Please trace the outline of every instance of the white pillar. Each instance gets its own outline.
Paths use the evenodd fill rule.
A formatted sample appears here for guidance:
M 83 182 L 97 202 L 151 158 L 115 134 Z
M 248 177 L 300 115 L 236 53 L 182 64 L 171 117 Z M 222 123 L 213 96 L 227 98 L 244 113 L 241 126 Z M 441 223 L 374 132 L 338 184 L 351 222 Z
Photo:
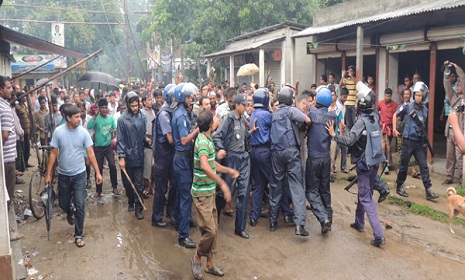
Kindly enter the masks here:
M 230 55 L 230 66 L 229 79 L 229 83 L 231 87 L 234 87 L 234 79 L 235 75 L 234 66 L 234 55 Z
M 363 81 L 363 47 L 364 31 L 362 26 L 358 26 L 357 29 L 357 37 L 356 56 L 356 75 L 359 81 Z
M 264 87 L 266 86 L 265 82 L 266 84 L 265 78 L 266 80 L 265 73 L 265 57 L 264 48 L 260 48 L 259 53 L 259 71 L 260 69 L 259 76 L 259 87 Z

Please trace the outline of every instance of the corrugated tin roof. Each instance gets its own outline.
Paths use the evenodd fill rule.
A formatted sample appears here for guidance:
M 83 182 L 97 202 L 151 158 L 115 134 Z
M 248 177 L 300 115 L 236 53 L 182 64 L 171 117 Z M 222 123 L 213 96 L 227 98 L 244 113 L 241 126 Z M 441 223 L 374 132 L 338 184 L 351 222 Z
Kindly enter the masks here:
M 383 13 L 360 19 L 356 19 L 332 25 L 317 27 L 310 27 L 298 33 L 293 35 L 294 38 L 326 33 L 335 30 L 350 26 L 373 22 L 379 21 L 406 16 L 419 14 L 423 13 L 455 8 L 462 6 L 465 6 L 465 0 L 440 0 L 427 3 L 423 3 L 412 6 L 399 9 L 395 11 Z
M 266 33 L 275 30 L 280 29 L 286 27 L 290 27 L 294 29 L 301 30 L 305 29 L 307 26 L 296 23 L 289 21 L 284 21 L 284 22 L 274 25 L 270 26 L 250 32 L 228 39 L 227 42 L 232 42 L 251 37 Z
M 27 47 L 33 49 L 42 51 L 48 53 L 61 55 L 81 59 L 86 57 L 86 55 L 66 48 L 62 47 L 41 39 L 28 35 L 21 33 L 0 25 L 0 38 L 8 42 L 13 43 Z
M 234 53 L 241 52 L 249 50 L 253 50 L 264 45 L 282 40 L 283 40 L 287 37 L 285 36 L 278 36 L 280 37 L 276 37 L 264 40 L 245 46 L 238 47 L 224 50 L 209 54 L 205 55 L 205 58 L 209 58 L 218 57 Z

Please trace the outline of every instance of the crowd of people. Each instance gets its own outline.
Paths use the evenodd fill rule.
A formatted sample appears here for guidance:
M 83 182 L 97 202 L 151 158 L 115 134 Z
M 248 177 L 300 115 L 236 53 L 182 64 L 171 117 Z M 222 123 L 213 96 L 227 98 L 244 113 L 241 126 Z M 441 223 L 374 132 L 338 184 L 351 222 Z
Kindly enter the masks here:
M 144 219 L 144 200 L 153 193 L 151 224 L 156 227 L 167 227 L 166 216 L 178 232 L 179 246 L 198 249 L 191 260 L 195 279 L 202 279 L 201 257 L 207 257 L 206 272 L 222 277 L 223 271 L 213 264 L 213 255 L 217 248 L 218 224 L 222 213 L 235 216 L 235 234 L 248 240 L 247 224 L 254 226 L 268 213 L 270 231 L 278 230 L 280 211 L 284 222 L 295 225 L 295 235 L 309 236 L 305 226 L 307 208 L 311 210 L 321 225 L 321 233 L 326 236 L 332 228 L 333 217 L 330 186 L 338 170 L 348 174 L 347 153 L 358 174 L 358 201 L 355 220 L 350 226 L 359 232 L 365 229 L 365 212 L 375 235 L 371 243 L 375 248 L 386 244 L 373 198 L 373 189 L 380 193 L 378 203 L 382 202 L 390 192 L 377 173 L 379 165 L 385 174 L 393 170 L 392 139 L 397 138 L 400 159 L 395 192 L 401 196 L 409 196 L 403 187 L 409 167 L 419 166 L 419 172 L 414 171 L 412 176 L 421 176 L 428 201 L 439 198 L 433 191 L 426 159 L 426 131 L 428 112 L 429 92 L 419 75 L 405 76 L 403 84 L 398 87 L 399 104 L 393 100 L 393 89 L 385 88 L 383 100 L 377 101 L 373 76 L 368 76 L 366 83 L 357 80 L 354 67 L 350 65 L 338 84 L 335 74 L 321 75 L 320 85 L 313 84 L 310 90 L 299 91 L 298 87 L 285 83 L 278 92 L 273 82 L 262 88 L 254 83 L 238 85 L 207 83 L 198 87 L 191 83 L 168 84 L 151 82 L 147 85 L 128 85 L 117 91 L 107 92 L 89 89 L 65 88 L 42 89 L 26 98 L 24 91 L 5 77 L 0 76 L 0 108 L 6 185 L 9 197 L 13 197 L 15 183 L 21 183 L 16 174 L 32 166 L 29 161 L 32 146 L 49 145 L 51 149 L 45 182 L 51 182 L 55 165 L 58 169 L 59 206 L 67 213 L 67 222 L 75 227 L 75 242 L 78 247 L 84 246 L 85 199 L 88 189 L 92 188 L 90 177 L 92 166 L 95 173 L 95 196 L 102 197 L 103 187 L 102 171 L 108 166 L 112 195 L 120 195 L 116 161 L 121 169 L 121 180 L 127 197 L 128 211 L 133 211 L 138 220 Z M 461 106 L 464 73 L 458 65 L 447 61 L 444 65 L 445 117 Z M 447 149 L 447 184 L 453 183 L 455 168 L 461 169 L 461 142 L 455 141 L 456 125 L 463 134 L 463 116 L 456 116 L 446 125 Z M 197 245 L 189 236 L 189 228 L 199 226 L 202 237 Z M 264 201 L 269 201 L 269 209 L 264 208 Z M 340 155 L 340 167 L 335 165 Z M 231 208 L 233 197 L 235 209 Z

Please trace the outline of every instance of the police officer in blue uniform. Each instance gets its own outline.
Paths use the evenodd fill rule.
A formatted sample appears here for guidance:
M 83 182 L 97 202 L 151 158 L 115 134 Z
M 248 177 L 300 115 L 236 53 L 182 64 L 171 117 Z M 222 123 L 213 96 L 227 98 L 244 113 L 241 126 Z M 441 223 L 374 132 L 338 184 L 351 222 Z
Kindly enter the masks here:
M 271 180 L 272 167 L 271 164 L 271 144 L 270 133 L 272 122 L 272 116 L 269 107 L 269 92 L 267 88 L 261 88 L 256 90 L 253 97 L 254 109 L 251 116 L 249 129 L 253 130 L 254 126 L 258 129 L 252 134 L 250 142 L 251 148 L 251 152 L 250 156 L 251 162 L 251 180 L 252 198 L 250 218 L 250 226 L 256 226 L 262 210 L 264 192 L 265 188 Z M 293 221 L 286 192 L 283 192 L 281 207 L 286 223 L 292 223 Z
M 335 122 L 336 114 L 332 111 L 328 111 L 328 107 L 332 104 L 332 93 L 328 88 L 324 87 L 317 90 L 316 101 L 316 106 L 312 106 L 308 115 L 311 121 L 307 134 L 307 147 L 308 155 L 306 163 L 305 181 L 306 183 L 306 196 L 312 207 L 312 212 L 321 224 L 321 232 L 324 236 L 331 228 L 333 211 L 331 205 L 330 181 L 331 167 L 330 149 L 331 143 L 331 137 L 325 127 L 328 122 Z
M 168 196 L 166 214 L 174 221 L 176 207 L 175 207 L 177 188 L 176 176 L 173 165 L 173 159 L 175 151 L 171 127 L 171 118 L 174 110 L 170 106 L 175 107 L 176 103 L 174 97 L 175 84 L 168 84 L 164 89 L 163 95 L 165 99 L 164 105 L 160 108 L 156 118 L 153 122 L 152 135 L 152 148 L 154 156 L 155 191 L 152 210 L 152 225 L 159 227 L 167 227 L 167 224 L 162 219 L 164 211 L 165 201 L 165 196 L 168 186 L 168 180 L 170 186 Z
M 413 112 L 417 114 L 424 127 L 426 127 L 428 110 L 422 103 L 424 97 L 428 92 L 428 87 L 422 82 L 415 83 L 413 92 L 414 96 L 414 102 L 412 102 L 408 105 L 403 105 L 396 111 L 397 117 L 407 118 L 402 135 L 403 139 L 401 157 L 401 161 L 396 183 L 397 185 L 396 191 L 399 196 L 408 197 L 407 193 L 402 186 L 406 179 L 409 160 L 413 154 L 419 165 L 422 179 L 426 192 L 426 199 L 432 201 L 436 200 L 440 197 L 432 191 L 432 186 L 428 166 L 426 160 L 426 143 L 424 142 L 421 129 L 415 120 L 410 117 L 411 113 Z M 398 136 L 398 132 L 396 130 L 394 133 Z
M 305 227 L 306 214 L 305 193 L 302 177 L 302 166 L 300 156 L 300 144 L 299 129 L 298 125 L 305 123 L 310 124 L 310 118 L 293 106 L 292 108 L 294 91 L 289 87 L 283 87 L 278 94 L 279 107 L 272 115 L 272 124 L 270 134 L 271 139 L 272 163 L 272 179 L 270 183 L 270 230 L 275 232 L 278 222 L 278 212 L 282 201 L 285 176 L 287 176 L 291 196 L 293 204 L 295 231 L 295 235 L 308 236 L 309 234 Z
M 189 238 L 189 226 L 191 211 L 192 200 L 191 191 L 190 193 L 193 180 L 193 141 L 198 134 L 198 128 L 190 133 L 191 126 L 187 110 L 193 99 L 193 95 L 198 92 L 197 87 L 191 83 L 181 83 L 176 86 L 174 93 L 175 99 L 179 104 L 172 117 L 171 127 L 175 150 L 175 154 L 173 160 L 173 164 L 178 184 L 178 190 L 176 200 L 176 206 L 180 208 L 177 212 L 176 222 L 175 226 L 179 229 L 178 239 L 179 245 L 188 248 L 196 248 L 196 244 Z
M 213 136 L 213 141 L 218 152 L 217 159 L 225 159 L 225 166 L 237 170 L 240 174 L 238 178 L 234 181 L 229 175 L 224 178 L 229 187 L 230 186 L 232 195 L 234 195 L 236 183 L 237 183 L 236 218 L 235 223 L 235 234 L 245 239 L 249 239 L 249 234 L 245 231 L 246 225 L 249 191 L 250 165 L 250 159 L 248 146 L 250 138 L 250 134 L 248 130 L 244 114 L 247 102 L 243 95 L 235 95 L 233 102 L 234 106 L 233 111 L 229 112 Z M 256 127 L 251 130 L 255 131 Z
M 357 82 L 357 107 L 361 114 L 348 134 L 340 135 L 336 135 L 334 131 L 334 122 L 330 122 L 327 126 L 329 134 L 339 143 L 350 147 L 351 155 L 351 162 L 356 165 L 356 169 L 358 177 L 358 199 L 355 222 L 349 226 L 360 232 L 364 231 L 364 226 L 365 222 L 364 215 L 366 213 L 371 226 L 373 230 L 374 238 L 371 242 L 372 246 L 379 247 L 386 244 L 383 231 L 380 223 L 376 207 L 373 198 L 373 188 L 379 164 L 385 160 L 385 156 L 382 148 L 381 139 L 382 134 L 379 123 L 379 116 L 375 109 L 376 96 L 374 92 L 361 82 Z

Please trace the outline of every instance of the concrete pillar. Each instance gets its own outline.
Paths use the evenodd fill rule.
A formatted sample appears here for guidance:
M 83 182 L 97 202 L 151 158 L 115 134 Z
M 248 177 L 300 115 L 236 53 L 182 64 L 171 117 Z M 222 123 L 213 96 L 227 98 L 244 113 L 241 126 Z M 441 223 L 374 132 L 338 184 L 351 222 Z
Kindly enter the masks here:
M 363 50 L 364 32 L 363 28 L 361 25 L 357 27 L 357 37 L 356 56 L 356 76 L 358 81 L 364 80 L 363 79 Z
M 211 60 L 209 59 L 207 59 L 207 70 L 206 68 L 207 74 L 206 72 L 208 79 L 209 77 L 209 76 L 211 68 Z
M 430 90 L 429 97 L 430 101 L 428 105 L 429 105 L 428 111 L 430 112 L 430 116 L 428 119 L 428 138 L 430 142 L 432 147 L 434 148 L 434 125 L 435 95 L 436 70 L 437 60 L 437 42 L 432 42 L 430 46 L 430 77 L 429 84 L 430 82 L 429 89 Z M 429 151 L 428 152 L 427 156 L 429 164 L 433 164 L 433 159 Z
M 399 69 L 398 68 L 399 65 L 398 60 L 398 54 L 387 53 L 388 58 L 387 61 L 388 65 L 387 72 L 388 70 L 387 83 L 388 87 L 389 87 L 394 90 L 393 91 L 393 95 L 398 96 L 397 92 L 398 78 Z M 399 102 L 403 102 L 403 100 L 399 100 Z
M 235 70 L 234 69 L 234 55 L 230 55 L 230 67 L 229 78 L 230 86 L 233 87 L 234 87 Z
M 259 87 L 265 87 L 265 78 L 266 80 L 265 73 L 265 55 L 264 48 L 260 48 L 259 53 L 259 71 L 260 69 L 259 76 Z
M 9 233 L 9 227 L 8 210 L 6 196 L 5 175 L 4 171 L 3 158 L 3 153 L 0 153 L 0 274 L 2 279 L 11 280 L 15 278 L 14 262 L 12 256 L 12 251 L 10 246 Z M 0 140 L 0 150 L 3 151 L 2 143 Z M 14 211 L 13 209 L 10 211 Z
M 386 49 L 384 48 L 378 48 L 377 51 L 377 76 L 376 85 L 378 96 L 378 101 L 384 99 L 384 91 L 388 86 L 388 68 L 386 67 L 388 63 L 388 53 Z M 394 99 L 397 95 L 396 91 L 398 90 L 394 88 L 392 88 L 393 92 Z

